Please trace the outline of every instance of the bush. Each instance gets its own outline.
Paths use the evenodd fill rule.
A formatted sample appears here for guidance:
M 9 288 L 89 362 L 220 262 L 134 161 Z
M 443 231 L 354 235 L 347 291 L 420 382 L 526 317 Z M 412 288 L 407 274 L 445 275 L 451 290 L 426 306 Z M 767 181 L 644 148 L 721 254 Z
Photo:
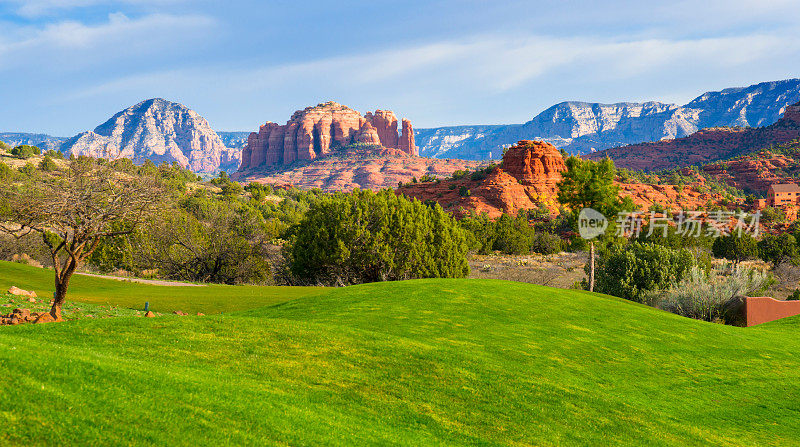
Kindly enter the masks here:
M 800 289 L 795 289 L 789 297 L 787 297 L 787 300 L 794 301 L 800 300 Z
M 755 269 L 735 265 L 729 274 L 725 274 L 729 266 L 719 266 L 707 272 L 697 266 L 692 267 L 689 273 L 684 279 L 667 290 L 655 295 L 652 300 L 654 304 L 663 309 L 682 316 L 711 322 L 715 321 L 733 323 L 738 319 L 743 297 L 760 291 L 769 284 L 769 277 L 766 272 Z
M 737 263 L 745 260 L 752 259 L 758 256 L 758 249 L 756 240 L 745 232 L 740 235 L 734 233 L 726 236 L 720 236 L 712 243 L 712 252 L 715 257 L 727 259 Z
M 467 197 L 471 196 L 471 191 L 465 186 L 461 186 L 459 189 L 459 195 L 462 197 Z
M 775 268 L 783 262 L 797 263 L 799 256 L 798 249 L 795 237 L 790 234 L 785 233 L 778 235 L 773 235 L 767 234 L 757 243 L 758 253 L 759 257 L 766 262 L 772 263 Z
M 10 154 L 16 158 L 25 159 L 41 154 L 41 150 L 35 146 L 26 145 L 22 145 L 11 149 Z
M 0 141 L 0 151 L 4 151 L 7 152 L 11 149 L 9 145 L 2 141 Z
M 772 207 L 766 207 L 762 210 L 761 217 L 761 221 L 765 223 L 772 223 L 783 222 L 786 218 L 785 213 L 781 209 Z
M 694 262 L 692 255 L 685 249 L 675 250 L 658 245 L 646 243 L 633 242 L 622 246 L 612 246 L 607 249 L 603 249 L 598 258 L 596 265 L 596 278 L 595 291 L 639 302 L 646 302 L 648 292 L 665 289 L 676 282 L 682 280 Z
M 337 284 L 341 285 L 380 281 L 444 277 L 465 277 L 470 271 L 465 257 L 468 247 L 465 232 L 438 204 L 432 207 L 423 204 L 417 200 L 411 201 L 388 190 L 377 193 L 356 190 L 349 194 L 339 193 L 319 197 L 302 220 L 290 233 L 290 241 L 284 252 L 290 273 L 301 283 Z
M 62 152 L 55 150 L 48 150 L 43 154 L 50 157 L 54 159 L 65 160 L 64 155 Z
M 553 254 L 561 252 L 563 248 L 561 238 L 553 234 L 539 232 L 535 234 L 534 238 L 533 238 L 531 250 L 534 252 L 542 254 Z
M 49 172 L 55 170 L 57 167 L 56 163 L 54 162 L 52 158 L 48 155 L 49 156 L 45 156 L 39 164 L 38 169 L 45 172 Z
M 498 167 L 494 163 L 484 168 L 477 170 L 470 175 L 470 181 L 478 181 L 483 180 Z

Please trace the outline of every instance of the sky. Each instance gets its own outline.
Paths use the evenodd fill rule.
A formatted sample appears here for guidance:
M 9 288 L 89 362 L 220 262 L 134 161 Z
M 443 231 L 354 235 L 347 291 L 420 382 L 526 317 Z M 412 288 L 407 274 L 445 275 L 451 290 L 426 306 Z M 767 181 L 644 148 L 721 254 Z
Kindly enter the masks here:
M 436 0 L 372 1 L 102 0 L 0 0 L 0 132 L 21 131 L 67 136 L 96 127 L 117 112 L 148 98 L 159 97 L 182 103 L 204 116 L 215 130 L 253 131 L 266 121 L 285 122 L 294 111 L 332 99 L 362 112 L 385 108 L 411 120 L 416 128 L 451 125 L 523 123 L 553 104 L 568 100 L 608 102 L 652 100 L 683 104 L 706 91 L 800 76 L 800 4 L 797 0 L 627 1 L 474 1 Z

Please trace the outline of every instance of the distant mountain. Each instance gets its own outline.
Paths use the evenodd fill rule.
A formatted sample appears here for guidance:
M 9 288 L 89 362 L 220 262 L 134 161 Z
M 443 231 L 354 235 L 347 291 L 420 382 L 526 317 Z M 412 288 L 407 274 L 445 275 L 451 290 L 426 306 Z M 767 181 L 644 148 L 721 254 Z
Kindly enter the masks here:
M 63 143 L 61 150 L 67 154 L 82 155 L 108 159 L 129 158 L 139 165 L 148 159 L 157 164 L 177 162 L 195 172 L 213 174 L 221 170 L 233 172 L 239 167 L 241 149 L 229 149 L 204 118 L 192 110 L 182 105 L 159 98 L 155 98 L 141 102 L 118 113 L 92 131 L 84 132 L 73 137 Z
M 4 133 L 0 133 L 0 140 L 11 146 L 28 145 L 36 146 L 44 151 L 51 150 L 59 150 L 62 143 L 68 139 L 64 137 L 56 137 L 44 134 L 26 133 L 6 132 Z
M 251 132 L 243 131 L 237 131 L 231 132 L 221 131 L 217 131 L 217 133 L 222 140 L 226 147 L 231 148 L 242 148 L 246 146 L 248 142 L 248 137 Z
M 679 168 L 691 165 L 700 165 L 748 154 L 758 150 L 800 140 L 800 102 L 784 108 L 784 114 L 777 122 L 763 127 L 728 127 L 706 128 L 682 138 L 636 144 L 608 149 L 588 155 L 589 159 L 599 159 L 607 156 L 614 160 L 616 166 L 636 170 L 658 170 Z
M 777 122 L 787 105 L 800 101 L 800 78 L 780 81 L 766 82 L 742 88 L 730 88 L 717 92 L 707 92 L 683 106 L 658 102 L 605 104 L 570 101 L 552 106 L 524 124 L 443 127 L 428 129 L 417 129 L 416 139 L 421 155 L 438 158 L 497 159 L 502 155 L 502 149 L 524 139 L 542 140 L 573 153 L 586 153 L 623 145 L 685 137 L 703 128 L 725 126 L 764 126 Z

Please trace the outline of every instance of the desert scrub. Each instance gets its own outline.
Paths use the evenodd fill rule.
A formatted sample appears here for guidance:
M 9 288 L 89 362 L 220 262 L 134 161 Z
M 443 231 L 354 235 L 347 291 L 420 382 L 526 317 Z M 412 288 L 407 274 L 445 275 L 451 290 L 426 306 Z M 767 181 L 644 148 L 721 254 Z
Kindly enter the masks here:
M 697 266 L 693 266 L 686 277 L 674 286 L 662 292 L 652 292 L 651 297 L 651 304 L 664 310 L 683 316 L 706 321 L 729 322 L 736 316 L 733 314 L 741 303 L 743 297 L 761 291 L 770 284 L 771 278 L 767 272 L 759 269 L 725 263 L 707 271 Z

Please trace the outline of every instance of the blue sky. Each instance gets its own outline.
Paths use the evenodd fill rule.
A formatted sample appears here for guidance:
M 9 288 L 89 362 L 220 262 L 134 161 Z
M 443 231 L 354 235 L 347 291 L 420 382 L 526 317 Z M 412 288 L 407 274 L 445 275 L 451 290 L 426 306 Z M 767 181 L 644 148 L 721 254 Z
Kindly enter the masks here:
M 38 0 L 0 0 L 0 131 L 36 131 L 66 137 L 95 127 L 114 113 L 147 98 L 162 97 L 186 104 L 208 119 L 216 130 L 254 130 L 266 120 L 284 122 L 294 110 L 332 99 L 362 111 L 388 108 L 420 127 L 466 124 L 522 123 L 552 104 L 566 100 L 611 102 L 655 100 L 684 103 L 705 91 L 800 76 L 800 6 L 796 0 L 753 0 L 644 2 L 640 1 L 372 1 Z

